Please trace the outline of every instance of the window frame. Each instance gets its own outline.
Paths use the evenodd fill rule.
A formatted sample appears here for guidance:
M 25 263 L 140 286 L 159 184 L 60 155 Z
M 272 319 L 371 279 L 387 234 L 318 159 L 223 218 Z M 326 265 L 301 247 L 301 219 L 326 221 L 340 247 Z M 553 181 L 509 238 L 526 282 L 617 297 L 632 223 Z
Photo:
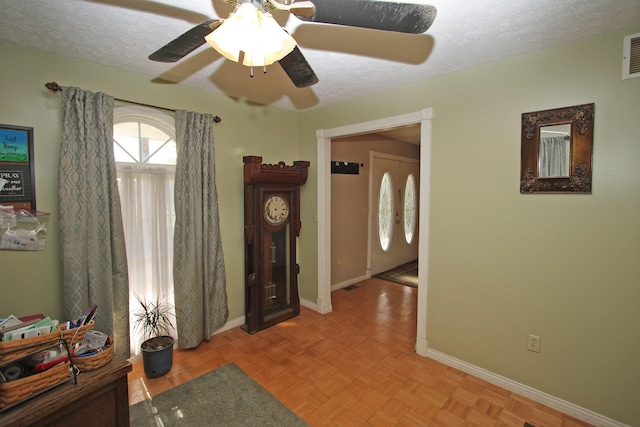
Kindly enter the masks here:
M 124 106 L 114 108 L 114 114 L 113 123 L 114 127 L 119 124 L 132 122 L 145 124 L 156 128 L 168 135 L 176 144 L 176 157 L 177 155 L 177 147 L 175 127 L 175 118 L 169 114 L 150 107 L 138 106 Z M 155 168 L 162 168 L 175 170 L 175 164 L 163 164 L 140 162 L 116 162 L 117 167 L 129 167 L 138 169 Z M 113 138 L 115 145 L 115 134 Z

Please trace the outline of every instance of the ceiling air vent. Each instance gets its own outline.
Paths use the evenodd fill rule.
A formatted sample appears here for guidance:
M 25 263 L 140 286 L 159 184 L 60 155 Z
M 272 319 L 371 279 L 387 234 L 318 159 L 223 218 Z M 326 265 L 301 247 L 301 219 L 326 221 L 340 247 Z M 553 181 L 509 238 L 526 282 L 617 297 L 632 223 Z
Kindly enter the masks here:
M 640 33 L 631 35 L 624 37 L 623 60 L 622 80 L 636 77 L 640 77 Z

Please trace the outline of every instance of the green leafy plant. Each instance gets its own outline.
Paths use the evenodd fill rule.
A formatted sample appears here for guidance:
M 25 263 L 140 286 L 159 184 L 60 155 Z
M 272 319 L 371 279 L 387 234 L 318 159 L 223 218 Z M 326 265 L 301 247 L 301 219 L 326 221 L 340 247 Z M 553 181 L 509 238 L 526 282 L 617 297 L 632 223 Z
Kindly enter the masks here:
M 146 301 L 136 295 L 140 308 L 134 312 L 134 330 L 141 332 L 146 341 L 142 344 L 143 348 L 151 350 L 165 347 L 174 341 L 166 338 L 174 328 L 173 320 L 175 316 L 173 312 L 174 307 L 170 304 L 161 301 L 158 296 L 155 301 Z

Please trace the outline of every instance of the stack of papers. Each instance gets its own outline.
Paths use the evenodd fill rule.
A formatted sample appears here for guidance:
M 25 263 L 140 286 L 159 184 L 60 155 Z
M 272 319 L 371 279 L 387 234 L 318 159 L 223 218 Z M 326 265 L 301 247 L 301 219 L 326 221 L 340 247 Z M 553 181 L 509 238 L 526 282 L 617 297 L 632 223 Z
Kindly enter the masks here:
M 5 342 L 10 341 L 34 337 L 53 332 L 57 328 L 58 320 L 52 320 L 49 316 L 42 319 L 34 319 L 23 322 L 12 315 L 0 322 L 0 330 L 1 340 Z

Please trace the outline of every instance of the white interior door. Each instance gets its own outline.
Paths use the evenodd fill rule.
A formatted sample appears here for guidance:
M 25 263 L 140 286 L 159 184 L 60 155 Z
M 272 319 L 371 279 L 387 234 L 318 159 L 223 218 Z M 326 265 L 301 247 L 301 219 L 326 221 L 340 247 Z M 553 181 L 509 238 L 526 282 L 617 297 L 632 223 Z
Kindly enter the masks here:
M 419 163 L 411 159 L 401 159 L 394 156 L 388 156 L 382 157 L 374 156 L 371 161 L 372 167 L 370 193 L 371 191 L 371 211 L 370 249 L 371 259 L 370 268 L 371 276 L 414 260 L 418 259 L 418 234 L 417 230 L 419 182 Z

